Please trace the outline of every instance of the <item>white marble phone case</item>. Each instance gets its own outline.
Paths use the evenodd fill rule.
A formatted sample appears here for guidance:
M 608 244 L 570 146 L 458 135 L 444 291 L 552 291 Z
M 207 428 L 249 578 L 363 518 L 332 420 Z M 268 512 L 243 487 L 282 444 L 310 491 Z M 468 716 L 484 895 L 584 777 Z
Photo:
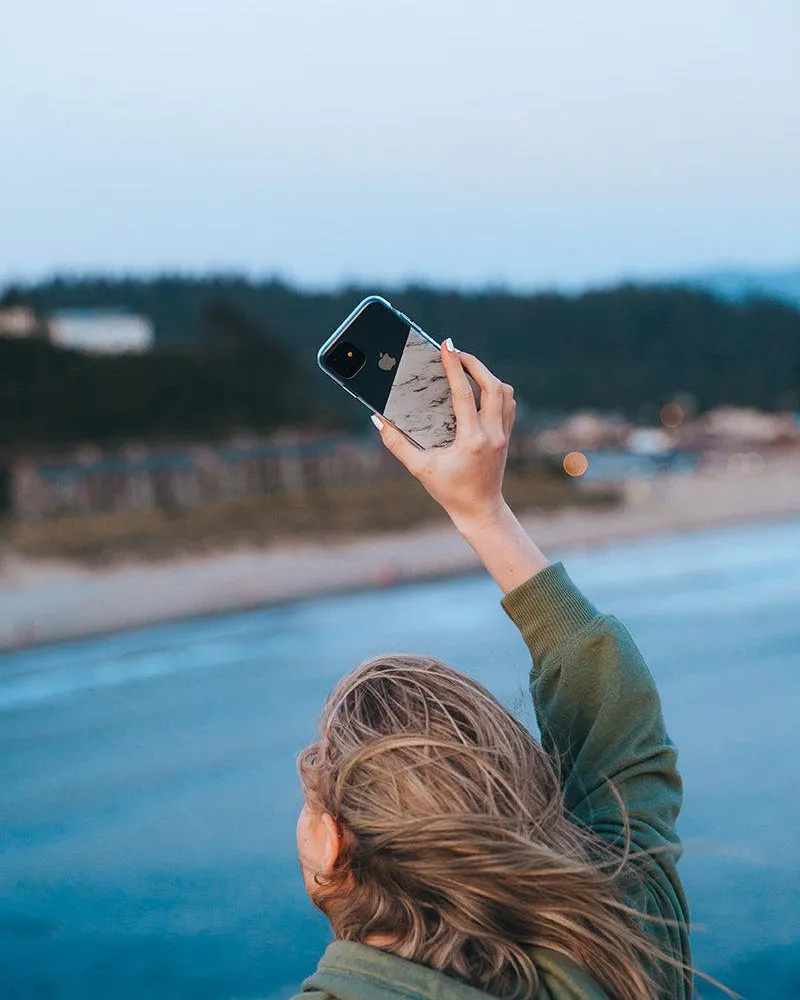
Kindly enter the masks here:
M 386 417 L 424 448 L 445 447 L 455 439 L 456 424 L 447 377 L 438 350 L 414 329 L 410 328 L 384 411 Z

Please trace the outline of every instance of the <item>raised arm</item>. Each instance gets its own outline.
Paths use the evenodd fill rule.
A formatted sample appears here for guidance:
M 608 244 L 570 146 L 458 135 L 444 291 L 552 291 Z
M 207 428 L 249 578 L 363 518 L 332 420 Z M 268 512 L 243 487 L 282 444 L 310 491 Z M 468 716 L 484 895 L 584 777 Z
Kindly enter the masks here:
M 627 805 L 636 844 L 643 843 L 640 826 L 648 823 L 664 843 L 675 844 L 674 822 L 680 804 L 681 788 L 675 765 L 675 752 L 667 737 L 655 684 L 631 637 L 619 622 L 598 612 L 568 578 L 562 567 L 551 567 L 502 496 L 502 483 L 515 409 L 512 387 L 498 380 L 474 355 L 455 351 L 447 340 L 440 351 L 450 386 L 456 421 L 456 439 L 446 449 L 417 449 L 387 422 L 380 427 L 382 440 L 443 507 L 504 593 L 503 606 L 521 630 L 533 658 L 532 691 L 545 745 L 563 762 L 566 806 L 579 819 L 609 838 L 617 837 L 622 819 L 611 781 Z M 465 369 L 481 387 L 480 410 L 476 405 Z
M 519 629 L 532 657 L 531 690 L 544 746 L 560 763 L 566 808 L 574 817 L 611 840 L 622 836 L 623 826 L 620 798 L 627 811 L 633 843 L 642 848 L 653 846 L 654 836 L 662 845 L 678 843 L 675 825 L 683 790 L 676 766 L 676 751 L 667 734 L 654 681 L 630 634 L 616 618 L 602 614 L 576 587 L 561 564 L 556 563 L 506 593 L 501 604 Z
M 678 959 L 689 960 L 688 910 L 676 867 L 680 846 L 675 827 L 682 791 L 675 750 L 665 730 L 659 697 L 651 674 L 626 628 L 614 618 L 600 613 L 572 583 L 561 564 L 550 566 L 502 497 L 502 482 L 514 412 L 513 389 L 490 373 L 475 356 L 442 349 L 442 357 L 451 388 L 457 427 L 456 441 L 445 449 L 419 450 L 386 422 L 380 428 L 382 440 L 444 508 L 503 592 L 502 606 L 519 628 L 532 656 L 531 689 L 545 748 L 560 761 L 566 811 L 605 840 L 617 844 L 623 840 L 627 815 L 633 850 L 652 852 L 641 864 L 646 877 L 645 899 L 637 893 L 636 905 L 641 912 L 672 922 L 652 928 Z M 686 997 L 691 986 L 675 972 L 666 997 Z M 480 410 L 476 405 L 464 368 L 481 387 Z

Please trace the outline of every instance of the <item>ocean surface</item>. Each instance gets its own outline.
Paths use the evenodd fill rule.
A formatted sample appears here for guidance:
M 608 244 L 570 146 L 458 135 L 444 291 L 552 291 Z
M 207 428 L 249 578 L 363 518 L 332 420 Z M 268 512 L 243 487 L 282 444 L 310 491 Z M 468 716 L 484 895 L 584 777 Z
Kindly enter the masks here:
M 530 661 L 521 639 L 499 604 L 500 591 L 489 577 L 481 574 L 156 627 L 0 656 L 0 994 L 4 1000 L 102 998 L 164 1000 L 290 997 L 329 939 L 324 921 L 304 899 L 295 856 L 295 821 L 300 803 L 294 756 L 313 735 L 316 714 L 327 689 L 351 666 L 374 653 L 400 650 L 433 654 L 475 675 L 532 725 L 525 683 Z M 693 912 L 696 963 L 751 1000 L 800 998 L 800 520 L 768 525 L 641 541 L 568 556 L 565 561 L 575 580 L 598 605 L 622 618 L 636 637 L 659 683 L 670 732 L 679 747 L 686 792 L 680 828 L 687 847 L 682 870 Z M 702 997 L 722 995 L 702 986 Z

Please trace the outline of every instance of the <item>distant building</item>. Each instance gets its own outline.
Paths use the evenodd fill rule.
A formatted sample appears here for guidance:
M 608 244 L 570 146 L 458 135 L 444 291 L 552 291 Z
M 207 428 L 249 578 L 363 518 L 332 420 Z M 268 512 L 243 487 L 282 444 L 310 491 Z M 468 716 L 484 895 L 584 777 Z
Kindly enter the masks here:
M 732 441 L 737 443 L 766 444 L 788 443 L 797 439 L 798 429 L 793 414 L 789 413 L 774 414 L 766 413 L 750 408 L 728 406 L 715 409 L 706 414 L 698 423 L 706 435 L 715 439 Z
M 553 454 L 575 450 L 583 451 L 619 447 L 627 437 L 630 427 L 619 418 L 590 411 L 583 411 L 573 415 L 563 426 L 542 431 L 538 434 L 537 443 L 542 450 Z
M 154 340 L 153 324 L 148 317 L 123 310 L 62 310 L 49 317 L 50 338 L 55 345 L 95 353 L 144 353 L 152 348 Z
M 27 337 L 33 335 L 37 329 L 37 318 L 33 309 L 27 306 L 6 306 L 0 308 L 0 336 L 13 337 Z

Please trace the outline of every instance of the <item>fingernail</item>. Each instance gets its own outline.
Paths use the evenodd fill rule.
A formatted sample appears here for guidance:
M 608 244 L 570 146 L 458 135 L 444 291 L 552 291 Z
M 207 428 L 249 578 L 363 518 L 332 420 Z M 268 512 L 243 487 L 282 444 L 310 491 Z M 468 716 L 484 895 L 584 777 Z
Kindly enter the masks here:
M 453 352 L 456 350 L 450 337 L 445 339 L 445 345 L 448 351 Z
M 383 428 L 383 423 L 377 415 L 378 414 L 372 414 L 370 419 L 371 419 L 373 423 L 379 430 Z

